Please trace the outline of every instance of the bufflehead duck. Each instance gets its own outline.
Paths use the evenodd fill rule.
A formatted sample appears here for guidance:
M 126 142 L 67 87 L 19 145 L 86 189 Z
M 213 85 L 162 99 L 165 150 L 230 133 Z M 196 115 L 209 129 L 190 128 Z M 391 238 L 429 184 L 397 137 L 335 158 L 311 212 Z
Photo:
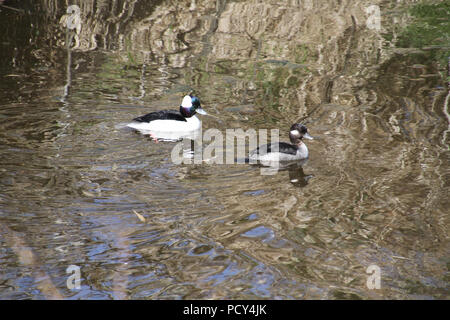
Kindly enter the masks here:
M 303 160 L 308 158 L 308 148 L 302 140 L 304 138 L 313 140 L 313 138 L 308 134 L 306 126 L 299 123 L 296 123 L 291 126 L 289 134 L 291 144 L 283 142 L 269 144 L 261 146 L 254 150 L 250 153 L 249 160 L 267 162 L 279 161 L 290 161 Z
M 157 137 L 171 139 L 181 138 L 201 128 L 201 121 L 194 115 L 197 113 L 204 115 L 208 114 L 201 108 L 199 99 L 197 97 L 190 95 L 186 95 L 182 101 L 179 111 L 171 110 L 166 110 L 154 112 L 135 118 L 127 126 L 131 128 L 136 129 L 145 133 L 151 133 L 152 136 Z

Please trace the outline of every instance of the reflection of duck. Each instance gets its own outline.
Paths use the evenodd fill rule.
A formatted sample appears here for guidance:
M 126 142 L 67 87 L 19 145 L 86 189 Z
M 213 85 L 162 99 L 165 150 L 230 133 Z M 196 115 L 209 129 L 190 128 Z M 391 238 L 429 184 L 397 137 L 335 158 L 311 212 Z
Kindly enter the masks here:
M 201 107 L 199 99 L 195 96 L 187 95 L 183 99 L 179 111 L 172 110 L 166 110 L 149 113 L 145 115 L 136 118 L 130 123 L 127 126 L 145 133 L 151 133 L 153 136 L 171 139 L 181 138 L 200 129 L 201 127 L 201 121 L 194 115 L 198 113 L 203 115 L 207 114 Z
M 314 176 L 310 175 L 305 175 L 304 171 L 303 170 L 302 163 L 298 162 L 297 162 L 290 165 L 286 168 L 289 172 L 289 179 L 291 184 L 297 187 L 305 187 L 308 183 L 309 179 L 310 179 Z
M 305 187 L 308 183 L 308 182 L 314 175 L 306 175 L 303 170 L 302 166 L 306 164 L 308 160 L 303 158 L 303 160 L 284 162 L 278 162 L 276 166 L 273 162 L 260 162 L 257 166 L 263 167 L 265 171 L 265 175 L 275 175 L 279 173 L 279 172 L 288 171 L 289 176 L 289 180 L 291 184 L 297 187 Z
M 296 123 L 291 126 L 289 134 L 291 144 L 284 142 L 274 143 L 261 146 L 254 150 L 250 154 L 249 159 L 255 161 L 267 162 L 288 161 L 293 161 L 307 159 L 309 154 L 307 146 L 302 141 L 303 138 L 310 139 L 314 139 L 308 134 L 306 126 Z

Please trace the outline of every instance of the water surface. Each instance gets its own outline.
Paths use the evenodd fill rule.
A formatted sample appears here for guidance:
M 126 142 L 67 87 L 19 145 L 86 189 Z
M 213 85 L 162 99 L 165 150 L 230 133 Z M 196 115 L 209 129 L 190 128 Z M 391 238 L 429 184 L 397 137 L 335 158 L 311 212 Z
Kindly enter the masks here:
M 0 171 L 0 299 L 14 299 L 444 299 L 448 298 L 449 119 L 445 61 L 448 57 L 448 23 L 439 16 L 446 7 L 431 6 L 431 18 L 408 14 L 413 1 L 393 5 L 387 1 L 340 2 L 216 1 L 82 1 L 73 1 L 81 7 L 82 27 L 67 50 L 68 35 L 60 20 L 67 9 L 56 0 L 8 1 L 4 4 L 22 11 L 0 7 Z M 280 140 L 288 140 L 287 132 L 292 122 L 303 121 L 316 139 L 307 142 L 311 159 L 302 166 L 294 166 L 273 175 L 262 175 L 259 167 L 240 164 L 174 164 L 170 157 L 175 143 L 161 142 L 122 127 L 128 120 L 148 112 L 178 107 L 183 94 L 194 91 L 210 116 L 202 117 L 204 130 L 217 127 L 225 136 L 226 129 L 280 129 Z M 72 264 L 81 267 L 81 289 L 68 290 L 66 268 Z M 367 7 L 374 4 L 381 8 L 381 29 L 367 27 Z M 371 290 L 366 285 L 370 264 L 381 268 L 381 289 Z M 445 36 L 430 39 L 419 29 L 424 18 L 436 24 Z M 410 32 L 425 43 L 405 43 Z M 146 218 L 142 222 L 134 212 Z

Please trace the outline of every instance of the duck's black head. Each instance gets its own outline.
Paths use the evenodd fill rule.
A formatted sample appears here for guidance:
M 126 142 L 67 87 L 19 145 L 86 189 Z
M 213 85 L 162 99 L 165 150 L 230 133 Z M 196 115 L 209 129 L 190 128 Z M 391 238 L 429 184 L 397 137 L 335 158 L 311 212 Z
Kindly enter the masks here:
M 290 140 L 293 144 L 299 144 L 301 143 L 303 138 L 310 139 L 314 139 L 308 133 L 307 127 L 299 123 L 296 123 L 291 126 L 289 134 Z
M 205 115 L 206 114 L 207 114 L 201 107 L 200 101 L 197 97 L 189 95 L 186 95 L 183 99 L 180 108 L 180 112 L 184 117 L 188 118 L 193 116 L 197 113 Z

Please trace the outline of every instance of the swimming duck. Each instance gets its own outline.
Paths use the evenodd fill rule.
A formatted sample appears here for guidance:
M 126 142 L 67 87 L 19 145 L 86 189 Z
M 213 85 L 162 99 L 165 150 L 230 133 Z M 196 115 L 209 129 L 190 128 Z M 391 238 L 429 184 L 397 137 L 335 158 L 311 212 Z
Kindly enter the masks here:
M 261 146 L 254 150 L 250 154 L 249 159 L 255 161 L 270 161 L 268 162 L 277 161 L 291 161 L 307 159 L 309 155 L 307 146 L 303 143 L 302 138 L 311 139 L 314 139 L 308 134 L 306 126 L 299 123 L 296 123 L 291 126 L 289 133 L 291 144 L 284 142 L 279 142 Z
M 171 110 L 156 111 L 133 119 L 133 122 L 129 123 L 127 126 L 131 128 L 146 132 L 152 132 L 155 137 L 172 138 L 179 138 L 188 134 L 201 128 L 201 121 L 194 115 L 197 113 L 204 115 L 208 114 L 201 108 L 200 101 L 197 97 L 190 95 L 186 95 L 182 101 L 179 111 Z

